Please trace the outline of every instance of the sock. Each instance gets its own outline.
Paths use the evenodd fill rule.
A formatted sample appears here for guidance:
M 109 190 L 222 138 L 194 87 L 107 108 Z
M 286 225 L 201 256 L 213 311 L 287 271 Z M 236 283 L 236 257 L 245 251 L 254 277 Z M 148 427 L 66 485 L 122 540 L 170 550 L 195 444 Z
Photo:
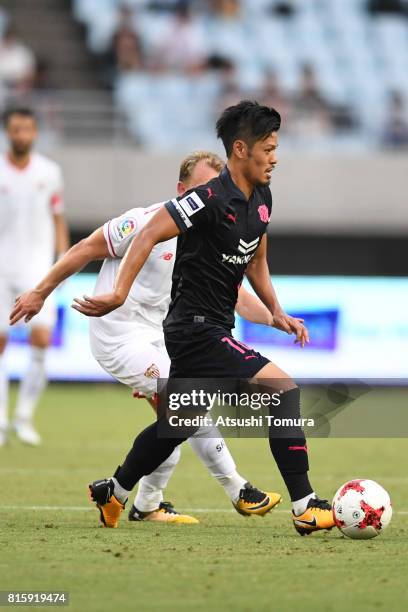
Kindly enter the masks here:
M 45 368 L 45 363 L 46 349 L 36 347 L 32 347 L 31 352 L 31 358 L 28 370 L 25 375 L 20 384 L 19 392 L 14 419 L 15 423 L 31 422 L 33 418 L 34 412 L 40 396 L 44 389 L 47 383 Z
M 9 384 L 4 361 L 4 355 L 0 355 L 0 429 L 7 429 L 8 423 L 8 392 Z
M 269 431 L 269 438 L 270 448 L 290 495 L 292 501 L 301 499 L 313 493 L 307 474 L 309 467 L 306 441 L 301 427 L 276 428 L 271 424 Z M 300 419 L 300 389 L 297 387 L 281 394 L 279 410 L 273 408 L 273 413 L 276 417 L 278 410 L 279 416 L 289 418 L 296 419 Z
M 165 419 L 160 419 L 143 430 L 136 438 L 132 448 L 129 452 L 123 464 L 117 471 L 115 476 L 118 482 L 125 490 L 131 491 L 139 480 L 145 475 L 150 474 L 170 456 L 176 447 L 183 442 L 186 438 L 178 438 L 164 437 L 174 435 L 174 431 Z M 160 437 L 157 436 L 160 430 Z
M 177 446 L 168 458 L 155 470 L 150 474 L 144 477 L 140 480 L 138 490 L 134 502 L 135 507 L 142 512 L 151 512 L 157 509 L 163 500 L 163 491 L 166 487 L 180 459 L 181 453 L 180 446 Z
M 245 479 L 235 470 L 234 472 L 226 476 L 216 476 L 217 480 L 224 489 L 226 493 L 234 504 L 238 502 L 240 493 L 241 490 L 248 481 Z
M 304 497 L 303 498 L 292 502 L 292 507 L 293 513 L 297 516 L 301 515 L 302 514 L 306 511 L 309 500 L 313 498 L 316 498 L 316 494 L 314 492 Z
M 219 436 L 219 431 L 215 428 L 206 428 L 202 427 L 193 436 L 189 438 L 189 442 L 193 450 L 207 468 L 210 473 L 219 483 L 224 489 L 227 494 L 235 504 L 238 500 L 240 491 L 243 487 L 247 480 L 240 476 L 236 470 L 236 465 L 226 444 L 223 438 Z
M 130 493 L 131 492 L 127 490 L 122 487 L 114 476 L 110 479 L 113 481 L 114 485 L 114 494 L 117 500 L 124 504 L 128 498 Z

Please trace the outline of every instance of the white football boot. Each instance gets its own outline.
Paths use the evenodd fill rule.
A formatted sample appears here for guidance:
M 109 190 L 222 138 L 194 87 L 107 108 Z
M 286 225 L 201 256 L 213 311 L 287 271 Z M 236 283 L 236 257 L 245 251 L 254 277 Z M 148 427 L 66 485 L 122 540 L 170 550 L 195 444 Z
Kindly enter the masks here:
M 14 425 L 14 430 L 18 439 L 25 444 L 32 446 L 39 446 L 42 441 L 40 436 L 33 426 L 31 422 L 23 421 L 25 422 L 16 422 Z

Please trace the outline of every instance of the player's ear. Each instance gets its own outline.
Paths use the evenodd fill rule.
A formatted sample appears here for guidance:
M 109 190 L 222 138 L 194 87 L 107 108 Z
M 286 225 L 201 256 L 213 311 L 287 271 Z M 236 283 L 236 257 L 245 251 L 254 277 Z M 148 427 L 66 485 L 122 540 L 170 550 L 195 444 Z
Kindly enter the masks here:
M 233 154 L 240 159 L 247 159 L 248 155 L 248 145 L 242 140 L 236 140 L 233 144 Z
M 183 181 L 179 181 L 177 184 L 177 192 L 178 196 L 182 196 L 187 190 L 187 188 Z

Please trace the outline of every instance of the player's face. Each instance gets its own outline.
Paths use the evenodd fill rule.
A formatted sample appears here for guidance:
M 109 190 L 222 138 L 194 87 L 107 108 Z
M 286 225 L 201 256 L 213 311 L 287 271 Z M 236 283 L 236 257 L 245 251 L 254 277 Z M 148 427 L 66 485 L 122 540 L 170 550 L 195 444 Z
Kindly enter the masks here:
M 216 170 L 208 166 L 204 159 L 197 163 L 192 172 L 188 180 L 183 182 L 179 182 L 177 187 L 179 196 L 183 195 L 188 190 L 205 184 L 214 178 L 215 178 L 220 174 Z
M 35 120 L 30 117 L 21 116 L 16 114 L 11 116 L 6 129 L 11 148 L 15 156 L 19 157 L 27 155 L 30 151 L 37 136 L 37 129 Z
M 270 183 L 273 170 L 277 163 L 277 158 L 276 151 L 278 144 L 277 132 L 274 132 L 264 140 L 257 141 L 248 151 L 245 167 L 245 174 L 248 181 L 252 184 L 266 186 Z

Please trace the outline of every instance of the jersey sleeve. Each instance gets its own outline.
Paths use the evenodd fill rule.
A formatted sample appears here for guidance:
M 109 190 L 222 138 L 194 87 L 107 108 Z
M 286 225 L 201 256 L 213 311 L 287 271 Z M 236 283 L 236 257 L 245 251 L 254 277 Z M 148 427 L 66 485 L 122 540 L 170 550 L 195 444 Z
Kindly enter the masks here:
M 110 255 L 114 258 L 122 258 L 125 254 L 136 234 L 141 230 L 143 225 L 142 220 L 143 211 L 139 209 L 133 209 L 120 216 L 112 219 L 105 223 L 103 227 L 104 235 Z
M 212 188 L 208 187 L 201 187 L 181 196 L 171 200 L 165 204 L 165 207 L 182 233 L 194 228 L 198 228 L 204 225 L 211 225 L 216 223 L 221 216 L 222 203 L 219 197 L 213 193 Z
M 64 189 L 63 178 L 62 172 L 59 166 L 56 166 L 55 170 L 55 174 L 53 179 L 50 198 L 50 204 L 53 214 L 62 214 L 64 211 L 64 197 L 63 193 Z
M 268 186 L 265 191 L 266 191 L 266 204 L 268 208 L 269 216 L 269 221 L 271 216 L 273 207 L 273 200 L 271 190 Z

